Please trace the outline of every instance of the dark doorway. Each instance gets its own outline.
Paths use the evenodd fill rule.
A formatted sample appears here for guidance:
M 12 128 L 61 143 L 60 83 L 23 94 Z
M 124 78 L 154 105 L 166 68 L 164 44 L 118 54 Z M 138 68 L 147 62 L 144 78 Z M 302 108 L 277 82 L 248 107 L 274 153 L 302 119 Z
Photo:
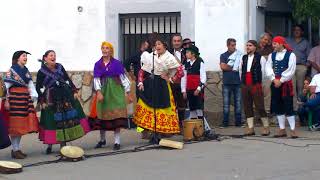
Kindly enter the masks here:
M 134 14 L 120 14 L 120 27 L 121 31 L 120 44 L 122 52 L 121 59 L 125 60 L 135 54 L 139 48 L 141 41 L 146 40 L 152 33 L 156 32 L 170 44 L 170 40 L 172 35 L 181 33 L 180 24 L 181 26 L 181 17 L 180 12 L 174 12 L 170 13 L 156 13 Z

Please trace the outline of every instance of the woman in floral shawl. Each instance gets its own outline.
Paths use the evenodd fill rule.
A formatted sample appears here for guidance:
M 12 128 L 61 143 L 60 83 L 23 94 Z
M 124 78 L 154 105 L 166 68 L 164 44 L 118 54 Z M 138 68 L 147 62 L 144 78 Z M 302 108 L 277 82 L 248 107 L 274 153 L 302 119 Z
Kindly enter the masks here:
M 94 69 L 94 88 L 96 91 L 96 95 L 94 99 L 92 104 L 92 108 L 90 116 L 90 125 L 93 130 L 100 130 L 100 140 L 96 147 L 96 148 L 100 148 L 106 144 L 105 131 L 109 130 L 114 131 L 114 135 L 115 141 L 113 149 L 118 151 L 120 148 L 120 128 L 127 128 L 128 124 L 126 97 L 130 92 L 130 82 L 125 73 L 124 68 L 121 62 L 114 58 L 114 52 L 112 44 L 108 42 L 102 42 L 101 46 L 102 56 L 95 64 Z
M 41 107 L 40 130 L 39 138 L 43 143 L 48 145 L 46 152 L 48 154 L 52 153 L 52 144 L 58 144 L 64 146 L 66 142 L 72 141 L 81 137 L 90 131 L 88 121 L 78 100 L 79 97 L 75 86 L 70 79 L 63 66 L 56 62 L 56 53 L 52 50 L 47 50 L 43 56 L 41 69 L 38 72 L 37 76 L 36 89 L 39 95 L 39 102 Z

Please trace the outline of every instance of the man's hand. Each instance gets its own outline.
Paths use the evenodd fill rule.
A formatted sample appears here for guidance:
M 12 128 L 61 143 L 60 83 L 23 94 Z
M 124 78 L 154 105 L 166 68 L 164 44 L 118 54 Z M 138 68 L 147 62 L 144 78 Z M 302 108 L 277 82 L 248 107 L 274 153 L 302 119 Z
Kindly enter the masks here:
M 274 79 L 273 81 L 276 88 L 279 88 L 281 85 L 282 84 L 280 80 L 278 79 Z
M 314 99 L 316 97 L 316 93 L 315 95 L 314 93 L 310 95 L 310 99 Z
M 181 93 L 183 94 L 183 97 L 186 101 L 187 97 L 187 93 L 185 92 Z
M 198 96 L 200 92 L 198 89 L 194 91 L 194 96 Z

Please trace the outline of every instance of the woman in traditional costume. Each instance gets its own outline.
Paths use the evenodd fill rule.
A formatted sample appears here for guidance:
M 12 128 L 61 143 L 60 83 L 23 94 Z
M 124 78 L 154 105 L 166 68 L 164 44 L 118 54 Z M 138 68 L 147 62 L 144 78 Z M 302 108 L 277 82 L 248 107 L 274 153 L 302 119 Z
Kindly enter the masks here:
M 48 144 L 46 152 L 48 154 L 52 153 L 52 144 L 58 144 L 64 146 L 66 142 L 72 141 L 82 137 L 90 131 L 89 123 L 84 113 L 81 105 L 78 99 L 79 97 L 76 87 L 70 79 L 63 66 L 56 62 L 56 53 L 52 50 L 47 50 L 43 56 L 41 69 L 38 71 L 36 85 L 36 89 L 39 95 L 38 102 L 41 108 L 40 129 L 39 138 L 44 144 Z
M 125 73 L 124 67 L 120 61 L 114 58 L 114 50 L 112 44 L 108 42 L 103 42 L 101 46 L 102 56 L 95 64 L 94 69 L 94 88 L 96 92 L 96 95 L 92 103 L 90 118 L 90 125 L 93 130 L 100 130 L 100 140 L 96 146 L 96 148 L 100 148 L 106 145 L 106 131 L 114 131 L 114 137 L 115 141 L 113 149 L 118 151 L 120 148 L 120 128 L 128 128 L 128 120 L 127 109 L 126 96 L 128 96 L 130 92 L 130 82 Z
M 11 138 L 12 145 L 13 149 L 11 153 L 12 158 L 17 159 L 23 159 L 27 157 L 20 149 L 20 141 L 22 136 L 29 133 L 38 132 L 38 121 L 33 104 L 33 100 L 37 98 L 38 96 L 33 83 L 31 75 L 26 66 L 27 60 L 27 54 L 31 53 L 24 51 L 18 51 L 13 54 L 12 65 L 9 71 L 8 71 L 4 80 L 6 86 L 7 92 L 7 99 L 5 103 L 5 106 L 9 111 L 8 131 Z
M 172 83 L 180 79 L 184 75 L 182 66 L 176 58 L 167 50 L 167 46 L 165 42 L 159 39 L 155 41 L 155 52 L 153 53 L 144 52 L 141 57 L 141 61 L 143 65 L 139 73 L 138 86 L 140 93 L 138 102 L 133 120 L 139 127 L 162 134 L 175 134 L 180 132 L 179 122 L 174 99 L 171 88 L 169 83 Z M 156 127 L 155 129 L 154 107 L 156 112 Z M 156 137 L 156 139 L 151 140 L 158 143 L 160 137 Z M 154 78 L 152 75 L 152 70 L 154 73 Z

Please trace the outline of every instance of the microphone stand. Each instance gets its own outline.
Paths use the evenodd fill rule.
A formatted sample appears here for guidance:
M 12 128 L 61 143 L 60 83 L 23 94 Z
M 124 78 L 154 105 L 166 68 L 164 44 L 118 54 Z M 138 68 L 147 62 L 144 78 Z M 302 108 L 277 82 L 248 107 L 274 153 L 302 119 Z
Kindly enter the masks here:
M 155 71 L 154 73 L 155 67 L 155 60 L 154 56 L 156 55 L 153 50 L 153 56 L 152 60 L 153 66 L 151 73 L 152 85 L 153 90 L 152 93 L 152 102 L 154 117 L 154 126 L 153 139 L 151 139 L 151 143 L 154 144 L 152 145 L 159 144 L 160 139 L 158 139 L 157 128 L 156 129 L 157 123 L 157 119 L 155 103 L 155 94 L 156 96 L 155 91 L 156 87 L 155 86 Z
M 160 139 L 158 135 L 156 125 L 157 127 L 157 119 L 155 103 L 155 95 L 156 95 L 154 90 L 156 89 L 155 84 L 155 71 L 154 73 L 155 65 L 155 58 L 156 52 L 155 54 L 153 50 L 152 55 L 152 64 L 153 68 L 152 68 L 150 77 L 152 80 L 152 89 L 153 87 L 152 94 L 152 102 L 154 118 L 154 127 L 152 137 L 149 142 L 148 144 L 141 146 L 135 148 L 135 150 L 140 150 L 142 148 L 147 148 L 149 146 L 153 146 L 153 148 L 155 148 L 160 147 L 155 145 L 159 145 Z

